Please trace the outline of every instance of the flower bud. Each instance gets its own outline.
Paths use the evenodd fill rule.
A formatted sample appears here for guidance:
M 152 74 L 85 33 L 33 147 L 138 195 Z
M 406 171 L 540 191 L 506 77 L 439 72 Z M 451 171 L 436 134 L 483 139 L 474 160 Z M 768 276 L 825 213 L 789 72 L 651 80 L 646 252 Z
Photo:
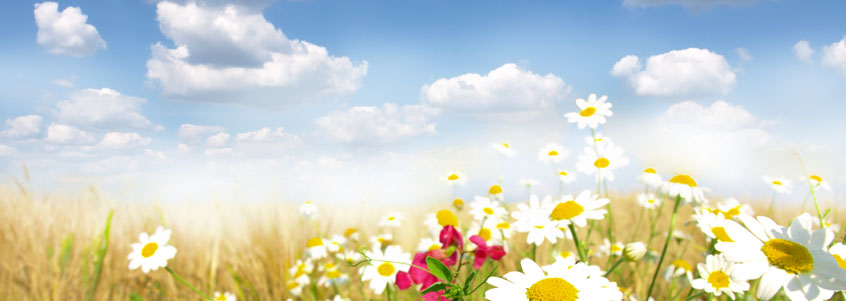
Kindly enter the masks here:
M 641 242 L 633 242 L 625 245 L 623 252 L 624 258 L 629 261 L 635 262 L 641 260 L 647 252 L 646 245 Z

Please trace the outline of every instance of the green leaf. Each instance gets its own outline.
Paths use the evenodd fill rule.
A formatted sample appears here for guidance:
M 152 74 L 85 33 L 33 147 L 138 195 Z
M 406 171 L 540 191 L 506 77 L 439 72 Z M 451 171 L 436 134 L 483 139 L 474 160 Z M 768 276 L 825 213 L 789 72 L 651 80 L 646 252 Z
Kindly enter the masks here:
M 469 291 L 470 286 L 471 286 L 473 281 L 476 274 L 476 272 L 474 269 L 467 277 L 465 281 L 465 283 L 463 287 L 463 291 Z
M 64 275 L 64 273 L 69 262 L 70 262 L 73 243 L 74 236 L 71 232 L 62 242 L 60 260 L 60 275 Z
M 130 301 L 143 301 L 143 297 L 140 295 L 134 292 L 131 292 L 129 298 Z
M 453 278 L 449 268 L 445 265 L 439 260 L 430 256 L 425 259 L 430 273 L 440 279 L 448 282 L 452 282 Z
M 92 300 L 95 294 L 100 281 L 100 277 L 102 270 L 104 262 L 104 258 L 107 252 L 109 243 L 111 223 L 114 211 L 112 209 L 109 213 L 107 218 L 102 240 L 100 247 L 96 249 L 96 259 L 94 263 L 94 273 L 92 276 L 92 280 L 86 295 L 86 300 Z
M 447 285 L 441 282 L 438 282 L 431 285 L 431 286 L 420 292 L 424 295 L 431 292 L 435 292 L 443 290 L 445 290 L 446 286 Z

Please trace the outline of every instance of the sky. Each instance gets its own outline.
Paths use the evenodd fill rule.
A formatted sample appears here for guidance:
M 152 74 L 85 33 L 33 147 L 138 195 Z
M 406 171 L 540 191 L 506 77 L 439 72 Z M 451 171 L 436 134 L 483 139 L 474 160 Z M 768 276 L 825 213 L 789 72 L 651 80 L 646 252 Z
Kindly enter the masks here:
M 578 111 L 575 99 L 606 95 L 614 114 L 595 131 L 625 150 L 624 161 L 609 186 L 614 192 L 642 191 L 637 177 L 645 167 L 655 168 L 664 178 L 689 173 L 716 198 L 769 199 L 774 193 L 762 176 L 781 176 L 793 181 L 793 192 L 777 196 L 780 203 L 800 203 L 807 193 L 799 153 L 809 173 L 819 175 L 834 188 L 821 196 L 833 202 L 846 177 L 842 155 L 846 86 L 846 21 L 841 16 L 846 2 L 667 0 L 583 1 L 570 3 L 463 1 L 179 1 L 114 1 L 8 2 L 0 12 L 0 122 L 0 169 L 4 182 L 24 179 L 25 164 L 31 187 L 45 193 L 85 191 L 90 184 L 121 201 L 237 200 L 421 203 L 485 194 L 490 185 L 502 182 L 507 200 L 524 200 L 528 194 L 576 193 L 595 186 L 595 179 L 576 168 L 591 132 L 567 121 L 563 114 Z M 539 153 L 549 143 L 561 145 L 565 159 L 555 164 L 539 161 Z M 468 178 L 464 186 L 451 187 L 441 178 L 453 170 Z M 504 157 L 491 144 L 509 143 L 518 155 Z M 557 175 L 562 169 L 578 175 L 576 182 L 560 184 Z M 540 184 L 526 189 L 521 179 L 535 179 Z

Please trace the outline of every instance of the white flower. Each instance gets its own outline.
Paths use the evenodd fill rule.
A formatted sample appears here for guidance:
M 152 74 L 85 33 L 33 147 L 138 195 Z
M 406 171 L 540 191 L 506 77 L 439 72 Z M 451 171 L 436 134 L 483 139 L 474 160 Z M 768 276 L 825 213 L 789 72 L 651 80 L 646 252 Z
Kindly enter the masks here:
M 572 173 L 565 170 L 560 170 L 558 173 L 558 178 L 562 183 L 567 184 L 573 182 L 576 178 L 576 177 L 575 173 Z
M 469 204 L 471 208 L 470 212 L 476 220 L 480 221 L 484 219 L 493 223 L 497 223 L 503 219 L 508 212 L 497 202 L 492 201 L 490 198 L 484 197 L 476 196 L 474 201 Z
M 343 252 L 345 247 L 347 243 L 347 240 L 344 236 L 336 234 L 331 237 L 326 245 L 327 250 L 330 252 Z
M 800 182 L 810 181 L 811 185 L 812 185 L 816 188 L 814 189 L 826 190 L 830 191 L 831 187 L 829 183 L 828 182 L 823 180 L 819 175 L 813 174 L 807 177 L 808 178 L 803 177 L 799 178 Z
M 728 260 L 739 265 L 738 269 L 743 279 L 752 279 L 761 278 L 756 294 L 759 299 L 770 299 L 782 288 L 791 300 L 822 300 L 830 298 L 834 292 L 846 289 L 846 269 L 841 268 L 835 258 L 825 250 L 834 238 L 830 232 L 820 229 L 812 231 L 812 218 L 806 213 L 794 219 L 788 228 L 778 225 L 767 217 L 760 216 L 756 219 L 746 216 L 739 217 L 747 229 L 736 227 L 726 227 L 729 236 L 733 238 L 733 242 L 718 242 L 715 246 Z M 734 223 L 732 220 L 725 223 Z
M 327 256 L 327 248 L 325 244 L 323 239 L 319 237 L 312 237 L 307 241 L 306 246 L 306 252 L 310 258 L 315 259 L 319 259 L 323 258 Z
M 750 286 L 746 281 L 738 276 L 739 272 L 734 264 L 725 260 L 722 255 L 708 255 L 704 264 L 702 263 L 698 264 L 697 269 L 701 278 L 693 280 L 691 284 L 693 288 L 703 290 L 716 296 L 719 296 L 724 293 L 729 296 L 730 299 L 734 300 L 734 294 L 740 294 L 748 290 Z
M 672 262 L 664 271 L 664 279 L 669 282 L 671 279 L 676 277 L 685 276 L 683 279 L 689 281 L 687 282 L 692 282 L 693 278 L 692 271 L 693 273 L 693 268 L 690 263 L 682 259 L 677 259 Z
M 393 238 L 392 234 L 388 233 L 383 233 L 370 237 L 370 241 L 371 245 L 375 248 L 379 248 L 387 246 L 393 243 Z
M 552 265 L 543 269 L 530 259 L 521 260 L 522 273 L 514 271 L 505 274 L 503 278 L 497 277 L 491 277 L 486 282 L 495 287 L 485 292 L 485 299 L 495 301 L 564 300 L 622 300 L 622 294 L 613 283 L 602 277 L 599 268 L 594 266 L 589 266 L 581 262 L 577 263 L 572 257 L 559 259 Z
M 610 242 L 607 238 L 604 238 L 602 247 L 600 245 L 600 254 L 604 256 L 610 256 L 608 255 L 618 256 L 622 255 L 625 245 L 621 242 L 616 242 L 612 244 Z
M 470 236 L 474 235 L 478 235 L 486 241 L 488 245 L 501 245 L 503 241 L 502 236 L 502 232 L 497 229 L 495 223 L 486 222 L 483 228 L 479 223 L 474 222 L 468 229 L 464 238 L 468 240 Z M 475 244 L 465 244 L 465 249 L 475 247 Z
M 584 140 L 586 145 L 593 147 L 594 145 L 597 147 L 601 147 L 603 143 L 604 144 L 609 143 L 613 143 L 610 137 L 606 137 L 601 133 L 595 133 L 594 135 L 590 136 L 585 136 Z
M 784 177 L 771 177 L 763 176 L 763 180 L 770 185 L 773 190 L 781 194 L 790 194 L 792 185 L 791 181 Z
M 557 226 L 559 223 L 550 219 L 553 207 L 551 197 L 547 196 L 541 203 L 536 195 L 532 195 L 528 205 L 524 203 L 518 204 L 518 211 L 512 212 L 512 216 L 517 220 L 513 225 L 518 232 L 528 232 L 527 243 L 531 243 L 536 245 L 540 245 L 547 239 L 550 243 L 554 243 L 560 238 L 564 237 L 563 233 Z
M 539 150 L 538 155 L 539 160 L 546 164 L 556 164 L 564 159 L 569 156 L 569 152 L 561 145 L 552 143 L 548 143 L 543 147 Z
M 317 206 L 310 201 L 306 201 L 300 206 L 299 210 L 299 214 L 304 217 L 308 219 L 312 219 L 316 217 L 317 213 Z
M 342 273 L 334 263 L 328 261 L 321 269 L 324 273 L 318 281 L 318 285 L 326 287 L 339 286 L 345 284 L 349 281 L 349 276 Z
M 345 230 L 343 235 L 346 239 L 353 240 L 357 240 L 360 238 L 360 234 L 358 230 L 358 229 L 351 227 Z
M 145 274 L 152 270 L 157 270 L 158 268 L 167 266 L 167 261 L 173 258 L 177 252 L 176 248 L 167 244 L 170 239 L 171 231 L 160 226 L 153 235 L 149 236 L 145 231 L 139 235 L 139 243 L 133 243 L 131 246 L 132 250 L 128 256 L 129 261 L 129 269 L 134 270 L 140 267 Z
M 451 211 L 446 209 L 442 209 L 436 213 L 432 213 L 426 214 L 424 220 L 424 224 L 432 235 L 435 236 L 439 235 L 440 232 L 445 226 L 450 225 L 457 227 L 458 225 L 458 219 L 456 215 Z
M 494 143 L 493 142 L 492 147 L 503 155 L 510 158 L 515 156 L 516 152 L 509 143 L 503 142 L 499 142 L 501 143 Z
M 580 130 L 588 126 L 595 129 L 599 124 L 604 124 L 606 121 L 606 117 L 609 117 L 613 115 L 611 110 L 612 104 L 606 102 L 607 96 L 604 95 L 598 98 L 597 98 L 596 94 L 590 94 L 586 100 L 580 98 L 575 101 L 580 111 L 578 112 L 571 112 L 564 115 L 570 123 L 577 123 Z
M 579 171 L 589 175 L 598 173 L 598 180 L 604 180 L 613 181 L 614 177 L 613 170 L 629 165 L 629 159 L 623 155 L 625 151 L 620 147 L 608 142 L 600 145 L 596 148 L 590 147 L 585 147 L 584 152 L 578 156 L 578 162 L 575 164 Z
M 839 267 L 843 269 L 846 269 L 846 246 L 842 243 L 836 243 L 829 249 L 829 253 L 833 256 Z
M 367 257 L 373 260 L 364 267 L 362 274 L 362 281 L 370 281 L 369 286 L 377 295 L 381 295 L 387 285 L 395 283 L 395 276 L 397 272 L 402 271 L 407 272 L 411 261 L 411 257 L 408 253 L 404 253 L 399 246 L 392 245 L 387 247 L 383 253 L 380 248 L 374 248 L 366 253 Z
M 661 176 L 657 174 L 654 168 L 645 168 L 638 178 L 642 183 L 654 188 L 660 187 L 663 183 Z
M 661 200 L 654 195 L 656 194 L 650 193 L 647 194 L 641 193 L 636 196 L 638 197 L 637 198 L 638 204 L 644 208 L 649 209 L 653 209 L 661 205 Z
M 831 223 L 830 219 L 828 218 L 824 218 L 823 221 L 822 226 L 823 224 L 825 230 L 831 232 L 831 235 L 834 235 L 840 231 L 840 225 Z M 817 227 L 821 227 L 820 222 L 818 217 L 812 217 L 812 221 L 814 226 Z
M 504 240 L 507 239 L 511 238 L 512 235 L 514 231 L 514 227 L 508 222 L 502 221 L 504 222 L 497 223 L 495 226 L 496 231 L 500 233 Z
M 352 250 L 349 250 L 344 253 L 343 254 L 339 253 L 336 254 L 336 258 L 346 261 L 347 263 L 354 264 L 359 262 L 363 259 L 363 255 L 360 253 L 356 251 Z
M 749 204 L 742 204 L 736 199 L 732 198 L 728 198 L 716 205 L 720 213 L 727 219 L 733 219 L 740 215 L 752 216 L 754 213 L 754 211 Z
M 555 203 L 553 208 L 548 215 L 550 219 L 557 222 L 563 227 L 572 223 L 580 227 L 587 226 L 587 219 L 602 220 L 608 210 L 600 209 L 611 201 L 606 198 L 598 198 L 598 195 L 594 195 L 588 190 L 583 190 L 579 195 L 574 198 L 570 195 L 563 196 L 560 202 Z
M 467 179 L 466 178 L 461 172 L 457 171 L 448 171 L 442 178 L 442 180 L 446 181 L 449 185 L 454 185 L 456 184 L 463 185 L 465 184 Z
M 214 301 L 235 301 L 237 300 L 236 296 L 233 293 L 227 292 L 224 293 L 216 292 L 214 294 Z
M 443 246 L 442 245 L 437 239 L 430 238 L 428 237 L 424 237 L 419 241 L 417 249 L 417 252 L 425 252 L 434 250 L 439 249 Z
M 625 245 L 623 252 L 624 258 L 627 260 L 635 262 L 641 260 L 646 254 L 647 250 L 646 245 L 642 242 L 633 242 Z
M 379 222 L 379 226 L 381 227 L 394 228 L 399 228 L 401 225 L 404 218 L 403 214 L 399 212 L 392 212 L 387 215 L 383 216 Z
M 311 259 L 307 258 L 305 260 L 299 259 L 296 262 L 289 270 L 290 275 L 291 275 L 290 279 L 300 285 L 308 285 L 310 282 L 309 274 L 313 272 L 314 266 Z
M 693 178 L 687 175 L 676 175 L 662 185 L 662 191 L 668 196 L 673 199 L 680 196 L 682 200 L 687 203 L 700 204 L 706 204 L 707 201 L 701 188 L 700 189 Z
M 727 233 L 727 227 L 739 227 L 739 224 L 733 222 L 729 224 L 723 215 L 699 208 L 696 208 L 693 217 L 701 231 L 708 237 L 713 240 L 732 242 L 733 238 Z M 738 239 L 738 237 L 734 237 L 734 239 Z

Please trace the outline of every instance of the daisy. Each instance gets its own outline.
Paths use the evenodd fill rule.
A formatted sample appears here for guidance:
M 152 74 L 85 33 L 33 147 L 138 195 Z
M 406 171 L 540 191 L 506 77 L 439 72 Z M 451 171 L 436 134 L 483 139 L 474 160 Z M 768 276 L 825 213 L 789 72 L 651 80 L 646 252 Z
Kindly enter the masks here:
M 625 245 L 623 252 L 624 258 L 629 261 L 635 262 L 640 260 L 646 255 L 647 251 L 646 245 L 642 242 L 633 242 Z
M 459 223 L 457 216 L 453 212 L 449 210 L 444 209 L 434 213 L 430 213 L 426 215 L 424 220 L 424 224 L 429 230 L 435 237 L 445 226 L 450 225 L 454 227 L 457 227 Z
M 308 219 L 312 219 L 316 217 L 317 213 L 317 206 L 310 201 L 306 201 L 300 206 L 299 210 L 299 214 L 303 217 L 307 218 Z
M 314 269 L 314 266 L 311 259 L 306 258 L 305 260 L 299 259 L 295 263 L 289 270 L 290 276 L 291 274 L 290 280 L 295 282 L 301 285 L 307 285 L 310 283 L 310 279 L 308 275 L 312 273 Z
M 514 231 L 514 229 L 510 223 L 503 221 L 504 222 L 497 223 L 495 226 L 496 229 L 504 239 L 510 239 Z
M 792 186 L 791 181 L 783 177 L 770 177 L 764 176 L 763 179 L 766 183 L 770 184 L 771 188 L 778 193 L 783 194 L 790 194 Z
M 326 245 L 327 250 L 334 253 L 337 252 L 342 252 L 344 251 L 344 247 L 347 243 L 347 239 L 344 236 L 336 234 L 331 237 Z
M 539 151 L 538 156 L 539 160 L 546 164 L 557 164 L 569 155 L 567 150 L 563 148 L 560 144 L 549 143 L 542 147 Z
M 618 256 L 622 255 L 624 247 L 625 247 L 623 243 L 618 241 L 612 244 L 610 242 L 607 238 L 605 238 L 599 252 L 604 256 L 610 256 L 608 255 Z
M 512 148 L 510 144 L 505 142 L 501 142 L 499 143 L 494 143 L 493 142 L 492 147 L 503 155 L 510 158 L 510 157 L 514 157 L 516 155 L 516 151 Z
M 343 260 L 350 264 L 354 264 L 359 262 L 363 259 L 363 255 L 360 253 L 354 250 L 349 250 L 342 254 L 340 253 L 336 254 L 336 258 Z
M 489 221 L 493 223 L 497 223 L 500 221 L 506 216 L 507 212 L 500 204 L 501 203 L 493 201 L 489 198 L 476 196 L 474 201 L 470 205 L 471 209 L 470 212 L 477 221 L 485 220 Z
M 577 123 L 580 130 L 587 126 L 594 128 L 601 124 L 605 124 L 606 117 L 610 117 L 613 114 L 611 110 L 612 104 L 606 102 L 607 96 L 604 95 L 598 98 L 597 98 L 596 94 L 591 93 L 586 100 L 580 98 L 575 101 L 580 111 L 578 112 L 571 112 L 564 115 L 570 123 Z
M 387 285 L 395 283 L 396 273 L 400 271 L 408 272 L 409 264 L 404 263 L 411 263 L 411 257 L 409 253 L 404 253 L 400 247 L 395 245 L 386 247 L 384 254 L 380 248 L 374 248 L 366 253 L 367 257 L 372 260 L 364 267 L 362 274 L 362 281 L 369 281 L 369 286 L 377 295 L 381 295 Z
M 624 150 L 620 147 L 610 143 L 604 143 L 595 149 L 592 147 L 585 147 L 584 152 L 578 156 L 578 162 L 575 164 L 579 171 L 589 175 L 597 173 L 598 180 L 604 180 L 613 181 L 614 177 L 613 170 L 623 167 L 629 164 L 629 159 L 623 156 Z
M 731 237 L 727 231 L 727 227 L 740 227 L 740 225 L 734 222 L 728 223 L 726 219 L 724 215 L 705 210 L 696 207 L 693 217 L 701 231 L 708 237 L 713 240 L 714 239 L 721 242 L 732 242 L 740 237 Z
M 370 242 L 373 247 L 376 248 L 380 248 L 385 247 L 393 243 L 393 238 L 391 234 L 389 233 L 382 233 L 377 235 L 370 238 Z
M 502 201 L 504 196 L 503 195 L 503 190 L 501 185 L 495 184 L 489 188 L 489 195 L 493 198 L 499 201 Z
M 839 267 L 843 269 L 846 269 L 846 246 L 842 243 L 836 243 L 829 249 L 829 253 L 833 256 Z
M 300 296 L 302 293 L 303 289 L 306 285 L 301 284 L 295 281 L 289 281 L 287 285 L 288 292 L 292 295 L 295 296 Z
M 485 292 L 485 299 L 494 301 L 547 300 L 622 300 L 622 294 L 619 290 L 610 288 L 608 280 L 600 275 L 596 275 L 597 267 L 587 265 L 581 262 L 577 263 L 571 258 L 557 261 L 545 271 L 529 258 L 521 260 L 522 273 L 514 271 L 506 274 L 502 277 L 491 277 L 486 282 L 495 287 Z
M 558 222 L 551 220 L 549 215 L 552 211 L 552 206 L 551 197 L 548 196 L 541 202 L 536 195 L 532 195 L 528 205 L 524 203 L 518 204 L 518 211 L 512 213 L 512 217 L 518 220 L 513 225 L 518 232 L 528 232 L 527 243 L 531 243 L 537 245 L 541 245 L 547 239 L 550 243 L 554 243 L 560 238 L 564 237 L 563 233 L 557 226 Z
M 645 168 L 638 178 L 642 183 L 654 188 L 660 187 L 663 183 L 661 176 L 657 174 L 654 168 Z
M 664 271 L 664 280 L 669 281 L 673 278 L 684 276 L 686 277 L 682 278 L 689 282 L 693 282 L 693 268 L 691 264 L 685 260 L 681 259 L 674 260 Z
M 404 216 L 402 213 L 398 212 L 392 212 L 385 216 L 383 216 L 379 222 L 379 226 L 381 227 L 392 228 L 399 228 L 401 225 L 403 218 L 404 220 Z
M 824 229 L 832 233 L 830 235 L 834 235 L 840 231 L 840 225 L 831 223 L 830 219 L 824 217 L 822 225 L 823 227 L 824 225 Z M 821 227 L 820 222 L 818 217 L 812 217 L 812 221 L 814 226 L 817 227 Z
M 701 278 L 693 280 L 691 284 L 693 288 L 702 290 L 715 296 L 719 296 L 724 293 L 731 299 L 734 300 L 735 294 L 741 294 L 749 289 L 749 284 L 744 280 L 738 277 L 739 272 L 734 264 L 725 260 L 722 255 L 708 255 L 704 263 L 698 264 L 697 269 Z
M 441 249 L 442 245 L 437 239 L 429 238 L 430 237 L 425 237 L 420 240 L 420 241 L 417 248 L 417 252 L 426 252 L 434 250 Z
M 661 205 L 661 200 L 654 195 L 656 194 L 650 193 L 641 193 L 637 195 L 637 200 L 638 204 L 644 208 L 649 209 L 653 209 Z
M 462 210 L 465 203 L 464 203 L 463 199 L 459 198 L 457 198 L 453 200 L 452 204 L 458 211 Z
M 349 276 L 340 272 L 337 266 L 333 262 L 328 262 L 321 269 L 324 273 L 318 281 L 318 285 L 326 287 L 339 286 L 345 284 L 349 281 Z
M 611 202 L 606 198 L 598 198 L 598 195 L 592 195 L 589 190 L 584 190 L 579 195 L 574 198 L 570 195 L 565 195 L 561 200 L 568 200 L 556 203 L 548 215 L 550 219 L 557 222 L 563 227 L 572 223 L 580 227 L 586 226 L 588 219 L 597 220 L 603 220 L 607 210 L 600 208 Z
M 461 172 L 457 171 L 450 171 L 446 173 L 446 174 L 442 179 L 448 183 L 450 185 L 456 185 L 454 184 L 464 185 L 466 182 L 466 178 Z
M 519 182 L 519 184 L 526 187 L 526 188 L 530 188 L 534 186 L 539 186 L 540 184 L 540 182 L 534 179 L 521 179 Z
M 498 245 L 502 244 L 502 233 L 496 228 L 494 223 L 486 223 L 483 228 L 480 224 L 474 222 L 469 228 L 467 232 L 467 236 L 477 235 L 484 239 L 488 244 Z
M 662 185 L 662 191 L 668 196 L 672 198 L 681 197 L 681 199 L 687 203 L 700 204 L 705 204 L 707 201 L 701 188 L 700 189 L 693 178 L 687 175 L 676 175 Z
M 576 179 L 576 175 L 573 173 L 569 172 L 565 170 L 560 170 L 558 173 L 558 178 L 561 183 L 567 184 L 572 182 Z
M 167 244 L 170 238 L 171 230 L 159 226 L 153 235 L 149 235 L 143 231 L 139 236 L 139 242 L 131 245 L 132 250 L 128 256 L 130 270 L 134 270 L 140 267 L 145 274 L 152 270 L 157 270 L 158 268 L 167 266 L 167 261 L 173 258 L 177 252 L 176 248 Z
M 810 181 L 813 186 L 817 189 L 827 190 L 831 191 L 831 187 L 830 185 L 827 181 L 823 181 L 822 177 L 819 176 L 819 175 L 813 174 L 806 178 L 804 177 L 800 178 L 800 181 Z
M 825 250 L 833 239 L 831 233 L 822 229 L 812 230 L 812 217 L 806 213 L 794 219 L 788 228 L 778 225 L 766 216 L 759 216 L 755 219 L 745 216 L 739 217 L 747 228 L 726 227 L 729 237 L 738 237 L 732 242 L 718 242 L 715 247 L 730 261 L 738 265 L 744 279 L 752 279 L 761 278 L 756 294 L 759 299 L 770 299 L 782 288 L 791 300 L 822 300 L 830 298 L 834 292 L 846 289 L 846 269 L 840 268 L 836 259 Z
M 214 301 L 236 301 L 237 299 L 235 295 L 229 292 L 222 293 L 218 292 L 214 292 Z
M 585 136 L 584 140 L 586 145 L 599 147 L 602 145 L 600 144 L 609 143 L 613 143 L 610 137 L 606 137 L 601 133 L 595 133 L 594 135 L 590 136 Z
M 740 215 L 752 216 L 754 213 L 754 211 L 749 204 L 741 204 L 737 199 L 733 198 L 728 198 L 723 201 L 717 204 L 718 211 L 727 219 L 732 219 Z
M 347 239 L 352 240 L 358 240 L 360 237 L 359 231 L 355 228 L 350 227 L 352 228 L 347 228 L 344 232 L 343 236 Z
M 309 257 L 313 259 L 319 259 L 323 258 L 327 256 L 327 248 L 325 244 L 323 239 L 319 237 L 312 237 L 307 241 L 306 246 L 306 251 Z

